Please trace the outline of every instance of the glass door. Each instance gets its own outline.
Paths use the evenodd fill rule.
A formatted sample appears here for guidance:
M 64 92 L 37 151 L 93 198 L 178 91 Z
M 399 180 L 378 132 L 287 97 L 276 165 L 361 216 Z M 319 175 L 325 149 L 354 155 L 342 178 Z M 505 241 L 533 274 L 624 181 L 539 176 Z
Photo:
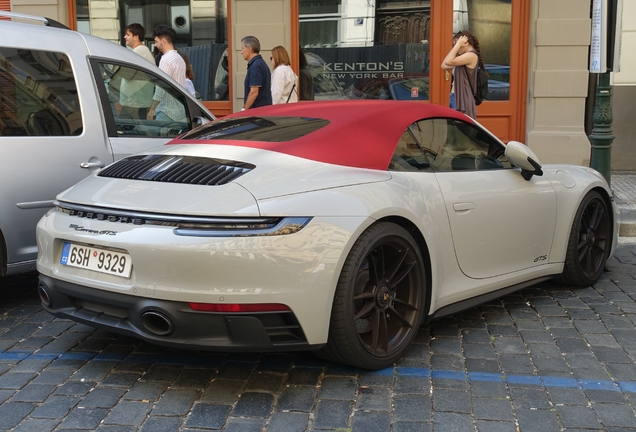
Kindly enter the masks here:
M 479 50 L 489 77 L 487 98 L 477 109 L 478 120 L 504 141 L 514 140 L 525 141 L 525 112 L 527 81 L 527 67 L 529 8 L 530 0 L 456 0 L 439 5 L 445 10 L 441 13 L 445 16 L 442 26 L 446 36 L 443 45 L 443 57 L 451 49 L 452 35 L 462 30 L 469 32 L 477 38 Z M 447 104 L 450 87 L 450 73 L 444 73 L 444 88 L 447 94 L 441 97 L 442 104 Z

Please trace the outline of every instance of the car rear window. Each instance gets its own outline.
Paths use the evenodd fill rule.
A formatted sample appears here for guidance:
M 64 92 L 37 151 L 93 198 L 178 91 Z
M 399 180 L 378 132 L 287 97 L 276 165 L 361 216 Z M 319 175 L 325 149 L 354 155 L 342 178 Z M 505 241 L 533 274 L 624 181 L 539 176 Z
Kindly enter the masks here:
M 235 140 L 269 142 L 281 142 L 290 141 L 304 136 L 324 127 L 330 123 L 328 120 L 318 118 L 296 117 L 244 117 L 227 119 L 211 122 L 182 136 L 180 140 Z

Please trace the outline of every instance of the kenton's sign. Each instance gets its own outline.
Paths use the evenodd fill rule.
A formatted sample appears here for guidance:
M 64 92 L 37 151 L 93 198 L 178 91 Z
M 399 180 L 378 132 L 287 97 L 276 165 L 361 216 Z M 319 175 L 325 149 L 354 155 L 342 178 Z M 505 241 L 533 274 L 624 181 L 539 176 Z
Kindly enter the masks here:
M 305 49 L 310 68 L 320 70 L 320 75 L 334 87 L 338 87 L 344 91 L 355 90 L 363 90 L 369 85 L 383 86 L 388 80 L 406 78 L 410 76 L 427 76 L 429 67 L 429 56 L 428 45 L 417 43 L 405 43 L 357 47 L 318 47 Z
M 403 77 L 404 71 L 404 62 L 400 61 L 388 61 L 384 62 L 327 62 L 322 65 L 324 73 L 338 79 L 351 78 L 355 78 L 359 79 L 366 78 L 392 78 Z

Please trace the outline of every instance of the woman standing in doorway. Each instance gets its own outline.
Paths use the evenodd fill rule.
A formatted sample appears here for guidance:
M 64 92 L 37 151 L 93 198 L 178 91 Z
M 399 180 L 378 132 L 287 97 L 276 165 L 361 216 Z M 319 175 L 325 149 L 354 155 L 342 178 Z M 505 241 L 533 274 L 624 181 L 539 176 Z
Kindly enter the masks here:
M 477 38 L 467 31 L 463 30 L 454 35 L 453 40 L 453 47 L 446 56 L 442 64 L 442 69 L 447 70 L 452 70 L 453 75 L 451 88 L 450 101 L 450 107 L 464 113 L 473 118 L 476 118 L 476 107 L 473 89 L 477 90 L 477 78 L 478 66 L 485 70 Z
M 272 49 L 270 59 L 272 62 L 274 69 L 271 80 L 271 84 L 272 100 L 273 104 L 278 104 L 289 103 L 298 101 L 298 78 L 290 67 L 290 58 L 288 53 L 284 47 L 277 46 Z

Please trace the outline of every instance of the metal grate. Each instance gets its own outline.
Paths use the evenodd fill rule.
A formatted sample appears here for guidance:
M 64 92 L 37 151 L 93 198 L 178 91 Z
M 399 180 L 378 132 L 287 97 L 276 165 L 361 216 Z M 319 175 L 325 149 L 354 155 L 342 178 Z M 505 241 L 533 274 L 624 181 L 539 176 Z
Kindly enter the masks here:
M 228 183 L 252 170 L 255 166 L 247 163 L 198 157 L 182 156 L 152 155 L 148 156 L 133 156 L 122 160 L 102 170 L 97 176 L 103 177 L 162 182 L 215 186 Z

